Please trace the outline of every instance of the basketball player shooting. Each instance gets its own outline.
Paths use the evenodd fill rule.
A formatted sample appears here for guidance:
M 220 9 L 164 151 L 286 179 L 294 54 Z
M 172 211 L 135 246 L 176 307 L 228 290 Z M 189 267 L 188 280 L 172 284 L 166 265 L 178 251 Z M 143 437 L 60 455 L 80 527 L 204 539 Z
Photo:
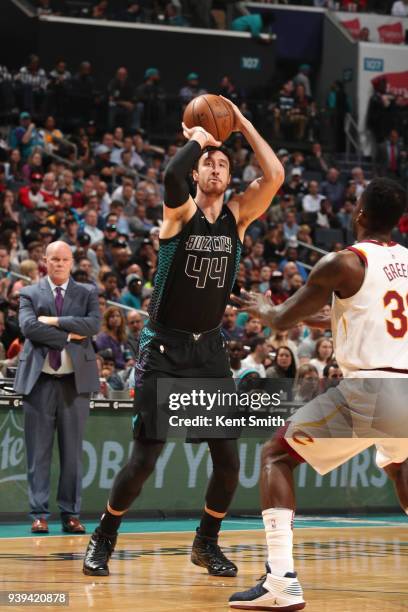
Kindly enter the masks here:
M 390 422 L 390 413 L 406 422 L 406 390 L 408 380 L 408 250 L 391 240 L 391 231 L 406 209 L 407 197 L 405 190 L 397 183 L 387 178 L 376 178 L 367 186 L 353 213 L 353 227 L 358 243 L 342 251 L 326 255 L 314 267 L 305 285 L 281 305 L 274 307 L 267 296 L 249 293 L 236 300 L 241 309 L 260 317 L 273 330 L 286 330 L 300 322 L 327 329 L 331 322 L 336 356 L 345 378 L 335 390 L 329 391 L 299 409 L 289 421 L 289 427 L 280 431 L 263 447 L 260 479 L 262 512 L 266 536 L 268 557 L 264 579 L 250 590 L 233 594 L 229 601 L 231 608 L 246 609 L 295 611 L 305 607 L 302 589 L 295 572 L 292 549 L 292 529 L 295 507 L 293 471 L 304 460 L 323 476 L 373 444 L 377 447 L 376 461 L 394 482 L 401 507 L 408 514 L 408 438 L 397 437 L 398 424 Z M 383 438 L 379 434 L 368 437 L 354 437 L 349 422 L 375 422 L 378 406 L 376 389 L 385 388 L 382 405 L 386 416 L 384 422 L 395 433 Z M 316 314 L 332 298 L 332 321 Z M 347 426 L 349 435 L 343 437 L 333 435 L 333 431 L 343 430 Z M 393 407 L 399 403 L 399 412 Z
M 271 148 L 234 104 L 224 98 L 233 113 L 235 131 L 242 132 L 255 153 L 263 174 L 249 186 L 243 194 L 235 196 L 225 206 L 224 195 L 231 179 L 231 163 L 228 153 L 215 138 L 201 127 L 183 128 L 188 143 L 176 154 L 167 167 L 164 179 L 165 189 L 163 223 L 160 230 L 159 263 L 149 312 L 150 318 L 142 332 L 135 374 L 135 414 L 133 422 L 134 445 L 130 459 L 117 475 L 105 510 L 99 525 L 92 536 L 86 552 L 83 570 L 86 575 L 109 575 L 108 562 L 114 548 L 121 520 L 141 491 L 143 484 L 152 472 L 165 442 L 158 430 L 157 385 L 158 378 L 231 378 L 229 360 L 220 329 L 222 317 L 235 279 L 246 228 L 267 209 L 284 179 L 284 169 Z M 193 545 L 191 560 L 195 564 L 206 568 L 212 576 L 236 576 L 237 568 L 222 552 L 218 544 L 218 533 L 238 483 L 239 459 L 236 439 L 208 439 L 213 465 L 213 472 L 208 485 L 205 506 Z M 195 199 L 190 196 L 188 178 L 191 173 L 198 189 Z

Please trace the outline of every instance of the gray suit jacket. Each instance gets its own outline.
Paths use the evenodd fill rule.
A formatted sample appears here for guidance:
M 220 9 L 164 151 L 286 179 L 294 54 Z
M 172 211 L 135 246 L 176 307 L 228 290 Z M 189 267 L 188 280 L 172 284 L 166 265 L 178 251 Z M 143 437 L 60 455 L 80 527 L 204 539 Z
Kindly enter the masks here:
M 76 389 L 78 393 L 98 392 L 100 386 L 95 354 L 92 344 L 92 337 L 99 332 L 100 324 L 100 315 L 97 292 L 94 286 L 77 283 L 70 278 L 65 294 L 62 314 L 59 318 L 59 327 L 51 326 L 38 321 L 39 316 L 57 316 L 54 297 L 47 278 L 43 278 L 36 284 L 23 288 L 20 292 L 19 322 L 22 333 L 26 339 L 20 355 L 14 386 L 15 392 L 25 395 L 30 393 L 41 373 L 49 349 L 61 350 L 66 349 L 72 360 L 74 368 Z M 70 332 L 85 336 L 85 340 L 68 342 L 68 336 Z

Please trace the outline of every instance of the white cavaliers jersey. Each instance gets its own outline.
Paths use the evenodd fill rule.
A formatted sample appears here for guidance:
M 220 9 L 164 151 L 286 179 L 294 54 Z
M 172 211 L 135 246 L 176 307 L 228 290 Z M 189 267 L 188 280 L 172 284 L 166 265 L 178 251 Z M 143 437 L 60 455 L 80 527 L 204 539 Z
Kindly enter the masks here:
M 358 255 L 365 265 L 365 278 L 359 291 L 350 298 L 342 299 L 333 294 L 332 311 L 332 328 L 336 359 L 345 375 L 352 375 L 358 371 L 378 370 L 381 377 L 381 371 L 404 375 L 408 374 L 408 250 L 395 242 L 383 243 L 373 240 L 366 240 L 348 248 Z

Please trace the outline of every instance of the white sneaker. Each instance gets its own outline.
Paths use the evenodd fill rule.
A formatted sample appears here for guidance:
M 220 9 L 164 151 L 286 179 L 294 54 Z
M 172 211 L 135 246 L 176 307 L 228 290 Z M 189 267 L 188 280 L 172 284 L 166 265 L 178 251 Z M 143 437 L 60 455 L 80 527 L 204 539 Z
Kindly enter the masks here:
M 254 610 L 276 610 L 282 612 L 292 612 L 298 610 L 302 610 L 306 604 L 303 598 L 303 592 L 296 573 L 286 573 L 284 577 L 272 575 L 268 564 L 266 564 L 267 573 L 255 587 L 246 591 L 234 593 L 229 600 L 230 607 L 235 609 Z

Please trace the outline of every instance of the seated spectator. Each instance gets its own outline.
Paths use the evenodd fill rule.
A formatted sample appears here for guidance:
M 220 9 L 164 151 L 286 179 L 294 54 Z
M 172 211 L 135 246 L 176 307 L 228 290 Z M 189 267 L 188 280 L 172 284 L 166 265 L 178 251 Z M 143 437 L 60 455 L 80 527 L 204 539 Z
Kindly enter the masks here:
M 340 225 L 343 229 L 351 231 L 352 229 L 352 223 L 353 213 L 355 206 L 355 201 L 350 199 L 346 199 L 342 208 L 337 214 L 337 217 L 340 223 Z
M 78 220 L 74 216 L 71 216 L 66 219 L 65 226 L 65 232 L 60 236 L 60 240 L 67 243 L 72 249 L 76 248 L 78 245 L 79 225 Z
M 260 269 L 259 284 L 259 292 L 264 293 L 269 290 L 270 286 L 270 282 L 272 275 L 272 269 L 269 265 L 265 265 Z
M 363 169 L 360 167 L 354 167 L 351 172 L 352 178 L 355 184 L 356 188 L 356 197 L 358 200 L 369 183 L 369 181 L 365 177 Z
M 294 379 L 296 375 L 296 365 L 293 352 L 286 346 L 279 346 L 276 351 L 273 363 L 266 371 L 266 378 L 289 378 Z
M 283 84 L 282 88 L 279 93 L 277 104 L 268 108 L 273 111 L 273 130 L 275 138 L 280 138 L 283 136 L 290 136 L 289 130 L 291 129 L 293 112 L 295 106 L 294 87 L 293 81 L 289 80 Z
M 89 235 L 91 239 L 90 243 L 91 245 L 96 243 L 102 241 L 104 237 L 104 233 L 97 227 L 98 221 L 98 213 L 94 210 L 88 210 L 85 214 L 85 224 L 82 230 Z
M 288 244 L 287 248 L 285 252 L 285 256 L 282 260 L 279 265 L 279 270 L 283 272 L 285 277 L 285 270 L 289 264 L 292 264 L 292 272 L 290 276 L 294 274 L 300 274 L 303 280 L 306 281 L 308 274 L 302 263 L 298 261 L 298 257 L 297 240 L 290 239 L 287 244 Z
M 283 273 L 278 270 L 274 270 L 272 274 L 270 282 L 271 300 L 276 306 L 284 302 L 289 297 L 288 292 L 284 289 L 283 284 Z
M 237 325 L 237 314 L 236 310 L 233 306 L 227 305 L 223 316 L 222 323 L 222 333 L 227 341 L 236 340 L 241 340 L 244 335 L 244 329 L 240 326 Z
M 303 286 L 305 282 L 301 275 L 297 273 L 294 273 L 290 278 L 288 282 L 288 292 L 290 298 L 294 293 L 295 293 Z
M 126 318 L 128 333 L 127 343 L 133 359 L 137 359 L 138 357 L 140 336 L 142 330 L 144 326 L 144 321 L 143 317 L 140 313 L 135 310 L 127 312 Z
M 291 118 L 291 122 L 294 128 L 293 136 L 297 140 L 304 140 L 307 126 L 309 108 L 311 100 L 305 93 L 304 84 L 298 83 L 295 88 L 294 105 Z
M 13 286 L 13 290 L 18 292 L 24 287 L 34 283 L 38 282 L 40 278 L 39 273 L 38 263 L 30 259 L 26 259 L 20 263 L 20 274 L 29 278 L 30 280 L 17 279 Z
M 120 20 L 135 23 L 143 22 L 145 18 L 145 8 L 146 0 L 127 0 L 127 7 L 122 10 L 120 14 Z
M 133 308 L 137 309 L 141 309 L 141 297 L 143 286 L 143 278 L 137 274 L 130 274 L 126 276 L 126 282 L 127 290 L 121 296 L 119 300 L 120 303 Z
M 307 402 L 315 398 L 319 393 L 319 375 L 315 367 L 310 364 L 303 364 L 298 368 L 295 380 L 294 389 L 295 394 L 293 399 L 296 401 L 303 402 Z
M 19 126 L 13 129 L 10 134 L 10 146 L 13 148 L 19 148 L 23 161 L 26 161 L 33 152 L 36 147 L 43 147 L 43 141 L 40 133 L 37 129 L 35 123 L 32 122 L 30 113 L 25 111 L 20 113 L 20 117 Z
M 323 389 L 326 390 L 329 388 L 336 387 L 343 378 L 343 374 L 337 362 L 333 360 L 333 361 L 328 362 L 323 371 Z
M 323 375 L 323 371 L 325 367 L 332 359 L 334 350 L 333 346 L 333 342 L 331 338 L 322 337 L 317 340 L 315 349 L 315 353 L 314 357 L 310 361 L 310 365 L 313 365 L 316 369 L 320 377 L 324 376 Z
M 285 217 L 285 221 L 283 225 L 284 236 L 287 241 L 292 238 L 296 238 L 299 230 L 299 226 L 296 221 L 296 216 L 294 212 L 288 211 Z
M 63 138 L 63 134 L 60 130 L 56 128 L 56 123 L 55 118 L 50 114 L 46 119 L 44 125 L 44 129 L 40 131 L 41 136 L 44 143 L 44 148 L 50 153 L 58 153 L 60 146 L 59 140 Z
M 311 66 L 308 64 L 301 64 L 299 68 L 298 72 L 293 79 L 294 84 L 295 86 L 299 85 L 299 84 L 303 86 L 305 95 L 310 98 L 312 97 L 312 93 L 310 79 Z
M 314 172 L 320 172 L 323 174 L 327 173 L 331 164 L 330 157 L 323 153 L 320 143 L 317 142 L 312 144 L 312 150 L 310 155 L 306 157 L 305 164 L 307 170 Z
M 111 349 L 113 356 L 116 369 L 120 370 L 124 369 L 126 365 L 125 356 L 125 352 L 127 339 L 125 319 L 120 308 L 113 306 L 106 309 L 103 317 L 102 326 L 102 330 L 96 337 L 95 342 L 98 352 L 107 349 Z
M 43 175 L 34 172 L 31 176 L 31 184 L 27 186 L 19 188 L 19 203 L 25 208 L 29 210 L 33 210 L 40 205 L 44 205 L 46 210 L 48 211 L 48 208 L 44 200 L 41 190 Z
M 246 165 L 243 171 L 242 178 L 243 181 L 248 184 L 263 175 L 257 159 L 254 153 L 251 153 L 249 163 Z
M 321 183 L 320 188 L 320 193 L 328 199 L 331 203 L 333 207 L 334 212 L 337 213 L 340 209 L 343 203 L 344 199 L 344 195 L 345 189 L 343 184 L 340 180 L 340 173 L 335 167 L 331 167 L 328 171 L 326 176 L 326 180 Z
M 337 215 L 334 213 L 332 204 L 329 199 L 325 199 L 321 201 L 321 205 L 320 210 L 317 214 L 316 225 L 320 227 L 324 228 L 341 229 L 341 223 Z
M 206 94 L 208 92 L 200 86 L 199 80 L 199 76 L 196 72 L 192 72 L 187 75 L 186 84 L 180 89 L 179 94 L 180 99 L 183 104 L 187 104 L 194 98 L 200 95 Z
M 302 210 L 306 213 L 316 213 L 320 211 L 321 201 L 325 198 L 319 191 L 319 183 L 313 179 L 309 184 L 309 188 L 308 189 L 309 193 L 304 196 L 302 200 Z
M 121 293 L 118 287 L 118 279 L 116 274 L 110 270 L 104 273 L 102 267 L 101 269 L 102 275 L 101 279 L 104 295 L 106 299 L 110 301 L 119 302 L 120 296 L 121 298 Z
M 109 390 L 121 390 L 125 389 L 123 381 L 119 375 L 115 370 L 116 366 L 115 357 L 112 348 L 108 348 L 106 349 L 98 350 L 97 356 L 103 359 L 102 361 L 100 373 L 100 377 L 106 381 L 108 387 L 106 396 L 109 397 L 110 395 Z
M 5 176 L 7 184 L 10 184 L 10 187 L 14 188 L 18 185 L 14 185 L 25 181 L 25 177 L 23 171 L 23 163 L 21 154 L 19 149 L 15 148 L 10 151 L 8 161 L 4 164 L 5 170 Z
M 268 354 L 268 346 L 266 342 L 265 338 L 259 337 L 255 337 L 249 342 L 250 348 L 250 353 L 246 358 L 242 360 L 241 365 L 242 369 L 255 370 L 259 374 L 261 378 L 266 378 L 266 373 L 265 368 L 263 364 Z
M 242 342 L 237 340 L 232 340 L 228 342 L 228 348 L 231 372 L 233 377 L 237 378 L 245 371 L 245 367 L 242 366 L 242 361 L 245 355 L 245 353 Z

